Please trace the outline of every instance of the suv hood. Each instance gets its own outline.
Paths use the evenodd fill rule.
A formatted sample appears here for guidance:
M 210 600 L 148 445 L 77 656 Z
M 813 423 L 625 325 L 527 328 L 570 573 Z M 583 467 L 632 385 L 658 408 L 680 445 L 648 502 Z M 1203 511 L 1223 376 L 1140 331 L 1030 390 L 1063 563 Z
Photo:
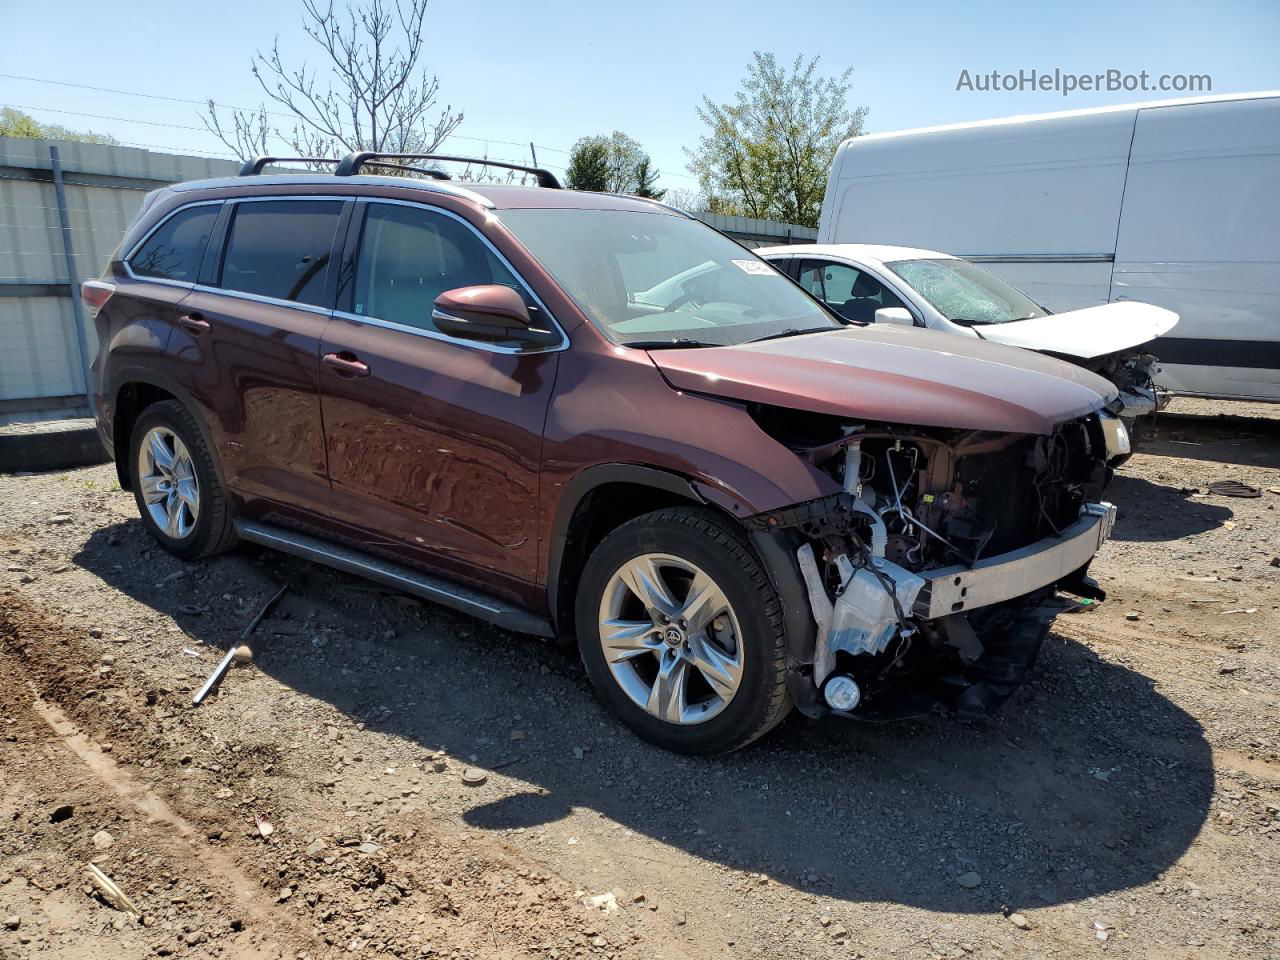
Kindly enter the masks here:
M 1050 433 L 1056 424 L 1096 411 L 1118 395 L 1114 385 L 1082 368 L 1033 352 L 945 333 L 895 326 L 873 326 L 803 335 L 738 346 L 651 351 L 649 356 L 670 384 L 680 390 L 864 420 L 912 425 L 1025 433 Z
M 982 325 L 979 332 L 987 340 L 1059 355 L 1089 359 L 1144 344 L 1166 333 L 1177 324 L 1180 316 L 1172 311 L 1146 303 L 1123 301 L 1022 321 Z

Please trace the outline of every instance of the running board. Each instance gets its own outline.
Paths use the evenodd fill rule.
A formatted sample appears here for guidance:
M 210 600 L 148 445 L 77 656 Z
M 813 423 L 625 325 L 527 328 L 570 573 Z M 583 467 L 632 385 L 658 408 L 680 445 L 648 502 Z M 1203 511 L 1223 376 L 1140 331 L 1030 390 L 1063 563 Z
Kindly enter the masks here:
M 288 554 L 368 579 L 476 617 L 511 631 L 547 637 L 555 636 L 549 621 L 483 593 L 420 573 L 404 566 L 301 533 L 248 520 L 236 520 L 234 526 L 241 539 L 275 549 Z

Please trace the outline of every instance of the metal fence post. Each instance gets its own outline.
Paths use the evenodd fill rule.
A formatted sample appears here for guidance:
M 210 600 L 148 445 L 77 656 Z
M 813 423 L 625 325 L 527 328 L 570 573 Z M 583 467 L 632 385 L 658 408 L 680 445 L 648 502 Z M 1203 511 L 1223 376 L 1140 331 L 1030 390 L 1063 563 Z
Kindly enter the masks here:
M 70 290 L 76 337 L 81 363 L 88 416 L 94 417 L 93 387 L 87 335 L 83 307 L 80 295 L 80 284 L 76 267 L 74 249 L 60 161 L 58 147 L 50 144 L 49 149 L 56 200 L 66 262 L 67 280 Z

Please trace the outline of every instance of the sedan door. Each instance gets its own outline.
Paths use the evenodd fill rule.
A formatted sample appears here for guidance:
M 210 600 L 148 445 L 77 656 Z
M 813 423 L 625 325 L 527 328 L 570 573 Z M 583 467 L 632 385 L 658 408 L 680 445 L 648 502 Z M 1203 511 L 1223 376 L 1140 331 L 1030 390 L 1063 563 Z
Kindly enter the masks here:
M 525 604 L 532 597 L 537 565 L 537 511 L 543 427 L 557 369 L 558 350 L 568 343 L 557 328 L 554 344 L 535 346 L 461 340 L 442 333 L 431 320 L 435 298 L 445 290 L 480 284 L 508 284 L 524 297 L 536 326 L 555 327 L 549 316 L 497 251 L 469 223 L 447 211 L 409 203 L 374 201 L 359 203 L 347 251 L 352 271 L 322 344 L 321 393 L 334 518 L 347 527 L 354 545 Z
M 882 308 L 897 307 L 910 309 L 898 296 L 868 270 L 845 263 L 827 260 L 804 259 L 799 266 L 798 281 L 810 294 L 826 303 L 828 307 L 847 320 L 854 323 L 870 323 L 875 321 L 875 311 Z

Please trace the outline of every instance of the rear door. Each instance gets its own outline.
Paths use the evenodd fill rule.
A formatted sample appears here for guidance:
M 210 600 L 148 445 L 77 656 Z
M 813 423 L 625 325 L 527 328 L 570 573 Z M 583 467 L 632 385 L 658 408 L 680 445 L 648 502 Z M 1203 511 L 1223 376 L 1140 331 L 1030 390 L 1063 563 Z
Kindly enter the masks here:
M 296 197 L 230 201 L 220 255 L 207 259 L 200 283 L 182 304 L 182 317 L 168 348 L 187 388 L 202 405 L 228 487 L 241 501 L 241 514 L 280 523 L 312 522 L 326 514 L 329 495 L 319 400 L 319 340 L 331 317 L 337 274 L 331 267 L 340 227 L 349 212 L 349 200 Z
M 348 253 L 353 278 L 340 294 L 340 309 L 323 337 L 321 388 L 334 517 L 350 527 L 362 550 L 390 555 L 450 579 L 477 584 L 490 592 L 524 603 L 536 578 L 538 489 L 543 428 L 557 368 L 558 352 L 567 342 L 548 314 L 497 251 L 467 222 L 449 212 L 421 205 L 383 201 L 361 202 L 353 222 Z M 535 325 L 554 329 L 555 342 L 535 347 L 458 340 L 440 332 L 431 321 L 434 299 L 444 290 L 488 282 L 510 285 L 525 298 Z

